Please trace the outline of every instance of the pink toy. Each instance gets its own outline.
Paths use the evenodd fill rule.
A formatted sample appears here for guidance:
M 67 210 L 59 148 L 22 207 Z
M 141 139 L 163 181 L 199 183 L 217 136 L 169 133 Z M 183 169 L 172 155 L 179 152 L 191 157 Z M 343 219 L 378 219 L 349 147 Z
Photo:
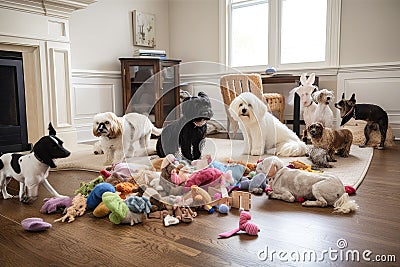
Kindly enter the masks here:
M 251 216 L 249 212 L 243 211 L 241 211 L 240 216 L 239 224 L 239 228 L 223 233 L 219 234 L 219 236 L 225 238 L 230 237 L 235 234 L 241 230 L 246 232 L 249 235 L 258 235 L 259 230 L 258 226 L 253 223 L 247 221 L 251 220 Z
M 225 173 L 215 168 L 207 168 L 199 170 L 193 173 L 188 177 L 186 181 L 185 180 L 186 177 L 180 177 L 176 172 L 172 172 L 171 175 L 171 179 L 175 184 L 179 185 L 183 183 L 184 183 L 184 187 L 190 187 L 194 185 L 200 186 L 209 184 L 214 181 L 219 180 L 217 179 L 222 178 L 220 183 L 224 183 L 226 179 L 226 181 L 232 184 L 233 182 L 232 172 L 228 171 Z

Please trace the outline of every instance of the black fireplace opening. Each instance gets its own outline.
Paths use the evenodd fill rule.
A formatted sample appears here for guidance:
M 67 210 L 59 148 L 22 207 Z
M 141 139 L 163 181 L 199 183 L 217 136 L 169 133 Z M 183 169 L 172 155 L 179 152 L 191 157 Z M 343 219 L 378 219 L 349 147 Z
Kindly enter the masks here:
M 31 146 L 28 142 L 27 126 L 26 111 L 25 96 L 22 52 L 0 51 L 0 152 L 3 153 L 23 151 L 31 150 Z

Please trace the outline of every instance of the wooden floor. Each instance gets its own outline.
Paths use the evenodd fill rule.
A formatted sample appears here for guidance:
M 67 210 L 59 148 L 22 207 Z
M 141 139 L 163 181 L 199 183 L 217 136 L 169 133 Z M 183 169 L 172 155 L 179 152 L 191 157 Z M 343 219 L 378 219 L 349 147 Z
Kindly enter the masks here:
M 265 196 L 253 196 L 251 213 L 253 222 L 261 228 L 258 238 L 241 234 L 225 239 L 218 239 L 219 233 L 236 228 L 238 224 L 238 210 L 233 210 L 227 215 L 201 213 L 192 223 L 166 227 L 159 222 L 146 222 L 136 226 L 122 225 L 115 225 L 106 218 L 100 219 L 93 217 L 90 212 L 70 223 L 53 222 L 60 214 L 45 215 L 39 212 L 42 199 L 50 195 L 41 187 L 39 199 L 32 205 L 21 204 L 17 199 L 7 200 L 0 199 L 0 266 L 223 266 L 227 265 L 242 266 L 383 266 L 400 266 L 395 262 L 380 264 L 372 261 L 377 256 L 388 259 L 394 255 L 400 262 L 400 215 L 399 210 L 400 200 L 400 145 L 381 151 L 375 150 L 371 166 L 356 195 L 351 197 L 361 206 L 356 213 L 349 215 L 332 214 L 332 208 L 304 208 L 298 203 L 291 204 L 277 200 L 270 200 Z M 70 171 L 50 172 L 50 181 L 61 193 L 72 196 L 80 181 L 88 181 L 97 177 L 97 173 Z M 54 225 L 45 232 L 35 233 L 23 231 L 20 222 L 27 217 L 40 217 Z M 372 262 L 367 262 L 362 258 L 363 252 Z M 317 255 L 318 259 L 309 260 L 310 255 Z M 360 257 L 359 262 L 354 261 L 358 253 Z M 16 195 L 16 190 L 8 190 Z

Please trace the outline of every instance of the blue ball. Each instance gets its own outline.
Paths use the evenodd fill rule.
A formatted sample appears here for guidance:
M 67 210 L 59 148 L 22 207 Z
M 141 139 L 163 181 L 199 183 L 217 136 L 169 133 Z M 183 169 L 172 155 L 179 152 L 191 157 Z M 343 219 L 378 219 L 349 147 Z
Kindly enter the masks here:
M 219 213 L 226 214 L 228 214 L 229 210 L 229 207 L 225 204 L 221 204 L 218 209 Z

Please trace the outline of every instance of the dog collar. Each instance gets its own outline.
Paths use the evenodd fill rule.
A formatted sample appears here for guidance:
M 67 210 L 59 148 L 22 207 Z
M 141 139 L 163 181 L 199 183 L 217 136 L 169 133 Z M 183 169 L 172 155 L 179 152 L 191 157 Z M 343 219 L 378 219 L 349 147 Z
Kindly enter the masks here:
M 355 106 L 354 106 L 343 116 L 341 117 L 343 118 L 347 116 L 351 113 L 353 112 L 353 116 L 351 116 L 355 118 Z
M 36 159 L 40 162 L 44 164 L 47 164 L 43 162 L 45 161 L 43 160 L 35 153 L 33 153 Z

